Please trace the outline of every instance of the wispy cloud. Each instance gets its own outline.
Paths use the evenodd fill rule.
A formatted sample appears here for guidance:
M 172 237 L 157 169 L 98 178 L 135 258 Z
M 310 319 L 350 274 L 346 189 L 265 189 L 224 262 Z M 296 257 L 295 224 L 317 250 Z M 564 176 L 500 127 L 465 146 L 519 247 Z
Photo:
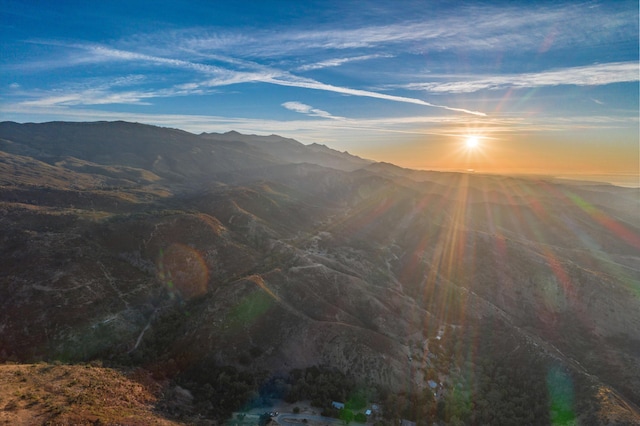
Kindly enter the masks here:
M 308 78 L 299 77 L 287 72 L 255 64 L 258 71 L 252 72 L 230 70 L 182 60 L 171 59 L 106 48 L 101 50 L 117 58 L 142 60 L 177 67 L 218 74 L 218 77 L 208 80 L 205 84 L 210 87 L 253 82 L 259 82 L 285 86 L 312 89 L 340 93 L 348 95 L 375 98 L 398 102 L 410 103 L 429 107 L 440 108 L 456 112 L 484 116 L 482 112 L 430 103 L 419 99 L 385 94 L 366 90 L 343 87 L 324 83 Z
M 180 85 L 172 87 L 141 90 L 130 89 L 146 82 L 146 77 L 139 75 L 130 75 L 117 78 L 92 78 L 63 85 L 55 89 L 46 91 L 41 90 L 31 91 L 21 91 L 20 96 L 27 99 L 17 103 L 26 107 L 72 106 L 83 105 L 104 105 L 113 104 L 150 105 L 149 99 L 193 95 L 198 95 L 211 92 L 211 90 L 207 91 L 198 86 Z
M 588 66 L 567 68 L 537 73 L 528 73 L 513 75 L 497 75 L 475 79 L 456 81 L 415 83 L 403 85 L 401 87 L 414 90 L 423 90 L 431 92 L 468 93 L 483 90 L 500 89 L 509 87 L 520 88 L 567 85 L 588 86 L 595 86 L 626 82 L 640 81 L 640 68 L 637 62 L 620 62 L 616 63 L 599 64 Z
M 118 104 L 129 104 L 148 105 L 150 104 L 141 100 L 153 96 L 138 92 L 126 92 L 108 93 L 98 90 L 86 90 L 84 91 L 43 97 L 39 99 L 21 102 L 21 105 L 25 106 L 42 107 L 60 105 L 95 105 Z
M 239 71 L 186 60 L 169 58 L 95 45 L 87 45 L 77 44 L 73 46 L 89 51 L 95 59 L 102 62 L 109 58 L 118 61 L 131 61 L 151 63 L 157 65 L 194 71 L 213 77 L 203 82 L 191 82 L 183 83 L 179 86 L 194 93 L 200 87 L 217 87 L 245 83 L 265 83 L 283 86 L 294 87 L 340 93 L 347 95 L 374 98 L 444 109 L 455 112 L 484 116 L 482 112 L 431 103 L 420 99 L 386 94 L 372 91 L 339 86 L 323 83 L 309 78 L 299 77 L 288 72 L 257 64 L 253 65 L 254 71 Z M 87 104 L 109 103 L 109 97 L 103 94 L 101 98 L 105 101 L 98 102 L 92 93 L 88 93 L 83 103 L 81 94 L 69 95 L 63 98 L 59 96 L 39 101 L 27 101 L 32 103 L 39 102 L 43 105 L 82 103 Z M 138 102 L 143 98 L 154 97 L 154 93 L 130 93 L 126 96 L 115 97 L 118 104 L 124 97 L 129 104 Z M 243 61 L 246 67 L 251 67 L 252 63 L 247 61 Z M 169 96 L 161 94 L 158 96 Z
M 337 67 L 342 65 L 346 63 L 364 61 L 373 59 L 384 58 L 390 58 L 394 55 L 382 54 L 373 54 L 371 55 L 364 55 L 352 57 L 330 59 L 311 64 L 304 65 L 297 68 L 298 71 L 307 71 L 325 68 L 333 67 Z
M 330 119 L 339 120 L 344 120 L 344 118 L 342 117 L 335 116 L 328 112 L 320 109 L 314 108 L 313 107 L 303 103 L 295 101 L 290 101 L 282 104 L 283 107 L 287 109 L 295 112 L 312 116 Z
M 178 59 L 169 58 L 151 55 L 107 47 L 99 45 L 75 45 L 78 47 L 86 49 L 94 53 L 96 57 L 102 59 L 111 58 L 116 60 L 133 61 L 142 61 L 160 65 L 193 70 L 201 73 L 212 74 L 223 74 L 228 73 L 226 69 L 212 65 L 204 64 Z
M 282 58 L 291 55 L 333 51 L 345 51 L 360 52 L 352 57 L 368 57 L 372 49 L 392 47 L 394 52 L 413 52 L 438 51 L 463 48 L 467 51 L 503 51 L 507 49 L 536 52 L 543 50 L 560 49 L 596 44 L 601 45 L 637 36 L 637 19 L 630 19 L 628 11 L 615 8 L 587 7 L 583 4 L 565 4 L 546 6 L 535 4 L 526 5 L 520 4 L 511 6 L 474 5 L 442 8 L 435 12 L 418 16 L 406 16 L 404 20 L 390 24 L 347 26 L 334 25 L 312 29 L 304 28 L 281 28 L 277 31 L 254 29 L 250 32 L 223 31 L 209 28 L 197 28 L 138 35 L 124 44 L 136 51 L 142 44 L 158 55 L 163 55 L 163 46 L 170 46 L 173 52 L 177 48 L 192 52 L 222 54 L 247 58 Z M 590 24 L 567 27 L 567 22 L 589 22 Z M 333 61 L 317 61 L 324 66 L 335 66 Z

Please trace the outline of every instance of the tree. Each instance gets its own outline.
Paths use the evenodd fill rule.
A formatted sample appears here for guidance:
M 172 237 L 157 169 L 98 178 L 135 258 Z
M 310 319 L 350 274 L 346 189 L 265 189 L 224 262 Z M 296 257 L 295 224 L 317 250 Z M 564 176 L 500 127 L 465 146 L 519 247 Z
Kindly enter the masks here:
M 354 420 L 354 415 L 352 411 L 350 410 L 344 409 L 340 411 L 340 416 L 339 418 L 344 421 L 347 425 L 352 421 Z
M 357 422 L 361 423 L 365 423 L 367 422 L 367 418 L 365 414 L 363 413 L 358 413 L 357 415 L 356 413 L 354 420 Z

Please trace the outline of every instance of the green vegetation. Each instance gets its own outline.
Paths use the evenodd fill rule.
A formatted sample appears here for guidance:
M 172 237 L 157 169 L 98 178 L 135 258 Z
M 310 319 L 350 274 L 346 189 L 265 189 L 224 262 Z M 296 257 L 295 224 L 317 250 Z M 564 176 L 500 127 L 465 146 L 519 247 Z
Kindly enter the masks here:
M 235 368 L 230 366 L 217 366 L 213 360 L 204 360 L 192 366 L 176 378 L 176 382 L 181 386 L 191 391 L 194 397 L 194 405 L 197 412 L 211 418 L 222 420 L 229 418 L 233 412 L 252 404 L 259 404 L 260 396 L 258 392 L 260 385 L 264 380 L 264 374 L 259 374 L 239 371 Z
M 343 409 L 341 410 L 340 411 L 339 418 L 344 421 L 344 423 L 348 425 L 348 424 L 354 420 L 354 414 L 351 410 L 347 409 Z
M 529 350 L 530 343 L 523 337 L 514 336 L 512 329 L 499 321 L 487 322 L 479 325 L 447 330 L 433 365 L 427 372 L 429 378 L 434 379 L 446 372 L 444 385 L 434 389 L 409 389 L 405 392 L 393 393 L 380 389 L 360 386 L 356 380 L 332 368 L 318 366 L 293 370 L 285 375 L 269 378 L 265 372 L 242 372 L 230 366 L 218 366 L 211 360 L 201 362 L 178 376 L 175 382 L 193 392 L 195 409 L 203 415 L 220 419 L 228 418 L 232 412 L 250 407 L 269 406 L 272 399 L 282 399 L 291 403 L 302 400 L 310 400 L 313 406 L 320 408 L 322 415 L 341 419 L 346 424 L 353 422 L 364 423 L 368 420 L 363 411 L 373 401 L 381 404 L 383 422 L 395 423 L 399 418 L 414 421 L 419 425 L 429 425 L 438 422 L 450 424 L 564 424 L 578 419 L 574 401 L 579 397 L 573 392 L 578 388 L 585 388 L 558 362 Z M 332 401 L 344 403 L 344 409 L 333 408 Z M 584 413 L 579 420 L 588 420 L 592 414 Z M 580 399 L 589 399 L 589 395 L 580 395 Z M 431 344 L 435 350 L 437 345 L 435 341 Z M 301 411 L 297 406 L 293 412 Z
M 301 400 L 310 400 L 313 406 L 324 408 L 330 407 L 332 401 L 346 401 L 356 388 L 356 382 L 337 370 L 324 367 L 313 366 L 303 370 L 299 369 L 292 370 L 287 376 L 272 378 L 264 384 L 261 390 L 262 395 L 269 398 L 280 398 L 292 403 Z
M 363 413 L 358 413 L 354 415 L 354 420 L 359 423 L 366 423 L 367 419 L 366 415 Z
M 313 366 L 303 370 L 297 369 L 284 376 L 267 378 L 265 372 L 244 372 L 230 366 L 219 366 L 210 358 L 196 364 L 176 377 L 175 382 L 180 386 L 190 390 L 193 394 L 195 411 L 207 417 L 222 420 L 228 418 L 232 412 L 253 407 L 269 406 L 272 399 L 282 399 L 292 403 L 301 400 L 310 400 L 314 406 L 322 409 L 322 415 L 339 418 L 346 422 L 367 420 L 364 414 L 358 412 L 365 408 L 371 399 L 378 396 L 378 390 L 366 388 L 358 388 L 355 381 L 337 370 L 324 367 Z M 331 406 L 332 401 L 346 401 L 344 410 L 337 410 Z M 186 414 L 175 411 L 174 415 L 180 416 Z M 295 407 L 293 412 L 300 412 L 299 407 Z
M 437 396 L 432 389 L 421 390 L 413 389 L 397 394 L 388 393 L 382 401 L 385 421 L 394 422 L 400 419 L 415 421 L 419 425 L 429 425 L 439 421 L 448 424 L 547 424 L 553 421 L 564 422 L 575 419 L 573 403 L 573 377 L 559 365 L 529 349 L 531 345 L 523 337 L 514 336 L 512 329 L 499 321 L 486 322 L 479 325 L 447 330 L 440 349 L 433 341 L 430 348 L 439 354 L 434 361 L 435 369 L 427 369 L 427 376 L 432 380 L 437 372 L 446 374 L 443 388 L 438 387 Z

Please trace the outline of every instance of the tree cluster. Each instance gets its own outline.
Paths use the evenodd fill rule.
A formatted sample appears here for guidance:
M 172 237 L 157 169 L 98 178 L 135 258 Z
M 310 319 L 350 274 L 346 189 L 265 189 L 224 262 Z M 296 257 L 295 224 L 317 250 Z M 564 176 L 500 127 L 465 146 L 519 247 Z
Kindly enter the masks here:
M 310 400 L 315 407 L 330 407 L 332 401 L 346 401 L 356 388 L 356 382 L 344 374 L 334 369 L 315 366 L 304 369 L 294 369 L 288 375 L 271 379 L 264 384 L 261 390 L 261 394 L 273 398 L 280 398 L 292 403 L 301 400 Z
M 260 395 L 258 391 L 265 378 L 264 374 L 241 371 L 231 366 L 217 366 L 212 360 L 205 360 L 191 367 L 176 378 L 176 382 L 193 393 L 194 399 L 194 405 L 197 412 L 211 418 L 222 420 L 229 418 L 233 412 L 260 402 Z

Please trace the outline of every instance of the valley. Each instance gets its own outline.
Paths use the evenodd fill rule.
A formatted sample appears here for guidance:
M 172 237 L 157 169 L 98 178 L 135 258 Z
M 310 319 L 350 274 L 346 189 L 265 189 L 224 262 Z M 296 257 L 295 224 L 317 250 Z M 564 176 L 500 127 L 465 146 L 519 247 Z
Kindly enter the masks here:
M 133 384 L 143 376 L 149 393 L 141 397 L 159 424 L 218 424 L 235 412 L 273 400 L 308 400 L 320 410 L 358 395 L 385 408 L 378 421 L 389 425 L 403 418 L 423 424 L 633 424 L 640 421 L 640 207 L 638 189 L 533 176 L 525 177 L 408 170 L 276 136 L 207 133 L 196 135 L 178 130 L 124 122 L 0 124 L 0 358 L 6 371 L 32 371 L 45 363 L 64 375 L 91 362 L 111 368 L 104 375 L 124 374 Z M 94 414 L 71 420 L 67 411 L 49 407 L 50 419 L 142 424 L 147 421 Z M 176 389 L 187 389 L 194 399 L 187 404 L 176 402 Z M 22 403 L 15 398 L 0 402 L 6 416 Z

